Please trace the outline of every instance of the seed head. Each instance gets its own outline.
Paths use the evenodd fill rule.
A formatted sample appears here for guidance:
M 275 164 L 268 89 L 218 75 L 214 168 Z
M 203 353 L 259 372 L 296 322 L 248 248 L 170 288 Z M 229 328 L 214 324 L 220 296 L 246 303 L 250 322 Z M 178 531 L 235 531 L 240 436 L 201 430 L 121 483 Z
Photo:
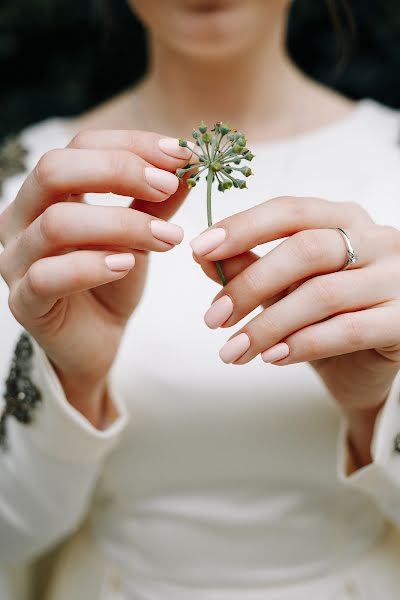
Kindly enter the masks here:
M 194 187 L 202 175 L 206 176 L 209 169 L 213 174 L 213 179 L 217 178 L 219 191 L 223 192 L 233 187 L 243 189 L 247 187 L 244 180 L 234 176 L 235 172 L 249 178 L 253 171 L 247 166 L 239 166 L 242 160 L 250 161 L 255 157 L 246 146 L 247 140 L 244 134 L 231 127 L 226 122 L 219 122 L 214 125 L 213 129 L 209 129 L 205 122 L 201 121 L 198 127 L 193 129 L 192 136 L 195 141 L 194 148 L 189 147 L 187 140 L 179 138 L 179 146 L 188 147 L 199 160 L 188 164 L 184 167 L 176 170 L 176 174 L 181 180 L 186 174 L 190 174 L 186 181 L 189 188 Z

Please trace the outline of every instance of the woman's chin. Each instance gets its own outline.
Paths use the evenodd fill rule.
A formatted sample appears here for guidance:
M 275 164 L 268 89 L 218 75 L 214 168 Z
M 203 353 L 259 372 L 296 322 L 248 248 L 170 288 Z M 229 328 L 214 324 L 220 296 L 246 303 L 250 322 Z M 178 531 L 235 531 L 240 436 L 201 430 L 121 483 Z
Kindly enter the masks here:
M 254 24 L 248 28 L 241 10 L 235 9 L 221 9 L 202 13 L 188 14 L 181 20 L 179 25 L 180 33 L 176 32 L 171 42 L 182 51 L 191 56 L 206 59 L 213 59 L 217 60 L 232 57 L 239 54 L 252 43 L 253 36 L 248 34 L 249 30 L 254 32 Z

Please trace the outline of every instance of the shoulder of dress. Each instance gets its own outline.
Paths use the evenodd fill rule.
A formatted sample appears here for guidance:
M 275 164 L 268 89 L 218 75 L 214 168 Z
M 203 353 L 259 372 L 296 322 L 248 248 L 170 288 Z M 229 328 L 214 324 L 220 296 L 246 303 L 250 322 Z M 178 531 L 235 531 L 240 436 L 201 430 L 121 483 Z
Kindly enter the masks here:
M 367 99 L 363 101 L 364 107 L 363 113 L 364 121 L 368 129 L 378 135 L 380 139 L 398 144 L 400 141 L 400 110 L 393 108 L 371 99 Z
M 0 204 L 7 202 L 8 192 L 12 195 L 21 182 L 21 177 L 24 177 L 34 166 L 42 154 L 52 148 L 65 147 L 73 136 L 68 129 L 68 119 L 55 117 L 47 119 L 26 127 L 16 134 L 8 136 L 0 142 Z

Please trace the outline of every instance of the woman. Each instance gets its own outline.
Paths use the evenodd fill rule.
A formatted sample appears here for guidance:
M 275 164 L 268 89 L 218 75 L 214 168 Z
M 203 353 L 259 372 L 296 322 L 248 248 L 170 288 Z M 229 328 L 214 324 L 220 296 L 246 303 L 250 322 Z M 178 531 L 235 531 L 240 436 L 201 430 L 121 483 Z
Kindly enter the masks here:
M 397 598 L 400 581 L 398 566 L 399 536 L 393 524 L 400 521 L 399 453 L 394 451 L 400 420 L 397 398 L 400 357 L 398 254 L 399 250 L 397 114 L 368 100 L 356 104 L 304 77 L 289 60 L 284 45 L 288 0 L 174 1 L 132 0 L 131 4 L 147 28 L 151 59 L 148 73 L 136 87 L 74 120 L 49 120 L 25 131 L 21 139 L 29 149 L 29 173 L 6 183 L 0 229 L 4 303 L 9 300 L 9 330 L 18 322 L 30 335 L 22 341 L 30 358 L 17 351 L 16 360 L 41 396 L 28 426 L 11 417 L 6 422 L 7 449 L 1 457 L 0 530 L 2 563 L 29 561 L 79 529 L 62 553 L 48 592 L 50 598 L 198 599 L 205 600 Z M 249 147 L 256 153 L 250 192 L 231 191 L 214 202 L 215 226 L 199 236 L 205 225 L 204 189 L 197 187 L 188 195 L 173 173 L 191 156 L 176 141 L 202 119 L 211 124 L 223 118 L 247 133 Z M 202 317 L 216 292 L 214 260 L 221 259 L 228 282 L 207 311 L 204 325 Z M 106 195 L 83 203 L 81 194 L 111 192 L 121 196 L 113 206 Z M 360 257 L 345 270 L 348 238 Z M 251 314 L 252 318 L 239 330 L 238 321 Z M 260 243 L 262 259 L 251 252 Z M 114 575 L 120 590 L 111 589 Z M 182 235 L 192 242 L 193 255 Z M 262 304 L 264 312 L 252 314 Z

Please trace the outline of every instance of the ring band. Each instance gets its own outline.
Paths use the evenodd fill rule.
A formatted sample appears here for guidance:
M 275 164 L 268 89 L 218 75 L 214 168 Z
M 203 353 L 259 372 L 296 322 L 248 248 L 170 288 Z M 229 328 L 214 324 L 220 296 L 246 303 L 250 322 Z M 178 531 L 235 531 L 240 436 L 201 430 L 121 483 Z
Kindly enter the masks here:
M 350 241 L 349 237 L 343 229 L 338 227 L 337 229 L 343 238 L 346 245 L 346 249 L 347 255 L 346 260 L 341 270 L 345 270 L 359 261 L 359 256 L 354 250 Z

